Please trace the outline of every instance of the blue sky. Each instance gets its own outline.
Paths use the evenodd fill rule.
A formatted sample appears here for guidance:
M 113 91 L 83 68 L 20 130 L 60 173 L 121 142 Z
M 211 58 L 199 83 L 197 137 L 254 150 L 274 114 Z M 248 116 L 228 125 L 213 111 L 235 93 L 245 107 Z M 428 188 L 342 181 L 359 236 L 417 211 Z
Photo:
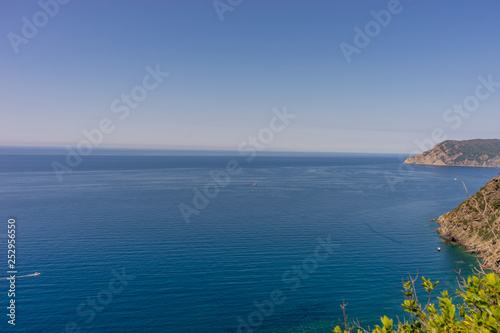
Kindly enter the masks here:
M 431 139 L 433 130 L 440 127 L 448 139 L 497 138 L 500 101 L 500 87 L 495 87 L 466 118 L 461 116 L 461 125 L 442 119 L 446 111 L 474 94 L 481 77 L 500 83 L 499 1 L 401 1 L 388 24 L 372 37 L 370 43 L 347 61 L 339 45 L 344 42 L 354 46 L 355 27 L 365 30 L 367 23 L 375 20 L 370 11 L 386 10 L 393 1 L 305 1 L 219 0 L 233 10 L 224 12 L 221 20 L 212 1 L 121 1 L 74 0 L 58 5 L 58 11 L 41 26 L 36 34 L 13 47 L 12 34 L 23 37 L 23 16 L 32 24 L 34 19 L 43 20 L 42 8 L 37 1 L 11 1 L 2 3 L 0 13 L 0 62 L 0 88 L 2 99 L 0 118 L 0 146 L 74 146 L 85 138 L 81 131 L 96 129 L 103 118 L 111 118 L 116 129 L 104 135 L 100 147 L 208 149 L 238 149 L 239 144 L 269 125 L 273 109 L 286 107 L 296 118 L 266 146 L 266 150 L 286 150 L 340 152 L 385 152 L 408 153 L 417 149 L 416 143 Z M 170 74 L 124 119 L 120 120 L 111 108 L 112 102 L 141 83 L 149 67 L 157 67 Z M 53 0 L 41 0 L 45 4 L 54 10 Z

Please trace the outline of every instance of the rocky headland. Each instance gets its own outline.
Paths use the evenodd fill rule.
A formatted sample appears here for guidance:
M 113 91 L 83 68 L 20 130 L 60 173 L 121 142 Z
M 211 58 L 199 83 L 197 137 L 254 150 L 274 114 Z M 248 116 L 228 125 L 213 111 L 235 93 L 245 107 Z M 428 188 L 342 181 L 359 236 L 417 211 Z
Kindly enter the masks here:
M 431 149 L 413 157 L 408 157 L 404 163 L 408 164 L 433 165 L 438 166 L 455 166 L 478 167 L 496 167 L 500 168 L 500 140 L 496 139 L 476 139 L 461 141 L 449 140 L 441 142 Z
M 440 225 L 437 232 L 452 243 L 465 247 L 469 252 L 476 253 L 482 260 L 482 268 L 500 273 L 500 176 L 491 180 L 482 188 L 478 192 L 471 196 L 452 211 L 440 216 L 437 222 Z

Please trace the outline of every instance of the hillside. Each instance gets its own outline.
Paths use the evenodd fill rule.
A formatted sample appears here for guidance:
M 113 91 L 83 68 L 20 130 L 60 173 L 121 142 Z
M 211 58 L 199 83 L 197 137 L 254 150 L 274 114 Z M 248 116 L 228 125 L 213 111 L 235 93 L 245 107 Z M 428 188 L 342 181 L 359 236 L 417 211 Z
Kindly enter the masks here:
M 473 140 L 458 141 L 450 140 L 438 144 L 432 149 L 413 157 L 408 157 L 404 163 L 409 164 L 452 166 L 483 167 L 500 167 L 500 140 L 496 139 L 477 139 Z
M 437 231 L 452 243 L 466 247 L 470 252 L 477 253 L 483 260 L 482 264 L 485 269 L 491 270 L 500 273 L 500 176 L 493 179 L 476 193 L 465 201 L 452 211 L 440 216 L 437 222 L 440 226 Z

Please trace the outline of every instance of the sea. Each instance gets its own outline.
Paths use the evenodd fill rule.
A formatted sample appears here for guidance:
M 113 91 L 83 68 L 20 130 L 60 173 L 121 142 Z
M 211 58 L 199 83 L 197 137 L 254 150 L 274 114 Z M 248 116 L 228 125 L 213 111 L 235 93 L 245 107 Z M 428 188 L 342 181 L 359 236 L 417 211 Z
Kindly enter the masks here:
M 235 333 L 330 332 L 343 316 L 341 306 L 345 301 L 348 319 L 373 328 L 384 314 L 394 319 L 408 317 L 400 306 L 403 301 L 402 282 L 410 276 L 423 276 L 439 282 L 435 297 L 445 288 L 455 295 L 458 273 L 467 277 L 477 265 L 477 259 L 462 249 L 444 242 L 436 232 L 438 225 L 432 220 L 453 209 L 467 197 L 462 179 L 471 195 L 499 173 L 500 169 L 403 165 L 404 155 L 262 152 L 254 156 L 244 156 L 236 152 L 210 151 L 100 150 L 79 158 L 56 149 L 26 148 L 2 148 L 0 152 L 0 254 L 0 332 L 108 332 Z M 15 266 L 8 267 L 9 243 L 14 238 Z

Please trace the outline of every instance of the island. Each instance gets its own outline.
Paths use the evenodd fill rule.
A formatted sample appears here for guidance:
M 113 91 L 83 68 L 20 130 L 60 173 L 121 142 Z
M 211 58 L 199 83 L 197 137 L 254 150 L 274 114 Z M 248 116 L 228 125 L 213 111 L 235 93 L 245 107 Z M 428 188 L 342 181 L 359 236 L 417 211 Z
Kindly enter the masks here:
M 438 233 L 452 243 L 467 248 L 469 252 L 476 253 L 482 259 L 481 266 L 485 269 L 500 273 L 500 175 L 491 180 L 477 192 L 462 203 L 452 211 L 444 214 L 438 218 L 437 223 L 439 224 Z
M 431 149 L 423 153 L 417 155 L 413 157 L 409 157 L 405 160 L 404 164 L 412 164 L 442 166 L 454 166 L 477 167 L 491 167 L 500 168 L 500 139 L 474 139 L 461 141 L 451 140 L 444 141 L 438 144 Z

